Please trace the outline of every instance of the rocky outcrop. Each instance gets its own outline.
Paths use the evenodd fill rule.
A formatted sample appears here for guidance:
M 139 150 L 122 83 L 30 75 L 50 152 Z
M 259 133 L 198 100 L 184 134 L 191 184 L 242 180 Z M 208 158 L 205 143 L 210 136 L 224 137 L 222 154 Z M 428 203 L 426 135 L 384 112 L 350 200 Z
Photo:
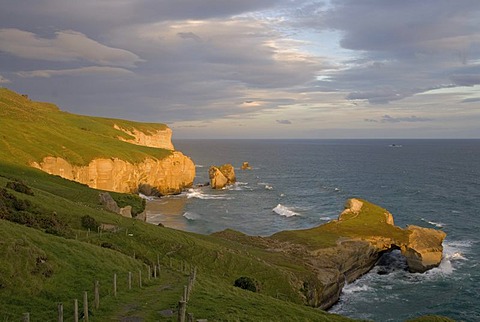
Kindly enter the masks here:
M 242 163 L 241 169 L 244 170 L 250 170 L 252 169 L 249 163 L 249 162 L 246 161 Z
M 119 125 L 114 125 L 114 128 L 123 132 L 124 132 L 133 137 L 133 139 L 127 139 L 120 137 L 117 139 L 127 142 L 138 145 L 165 149 L 170 150 L 174 150 L 174 147 L 171 141 L 172 133 L 171 129 L 167 127 L 165 129 L 153 131 L 152 133 L 145 133 L 139 130 L 135 129 L 130 130 L 124 129 L 118 126 Z
M 399 249 L 405 257 L 410 271 L 420 273 L 439 265 L 442 259 L 444 232 L 432 229 L 413 226 L 409 226 L 405 229 L 395 226 L 392 214 L 380 207 L 359 199 L 349 199 L 346 204 L 346 209 L 340 214 L 338 219 L 311 229 L 283 231 L 268 237 L 254 237 L 231 231 L 219 232 L 217 236 L 228 239 L 271 252 L 282 254 L 282 263 L 289 263 L 302 268 L 290 270 L 292 286 L 298 289 L 306 304 L 323 309 L 327 309 L 337 302 L 345 284 L 352 282 L 372 269 L 383 254 Z M 289 266 L 285 264 L 281 267 Z
M 236 182 L 236 178 L 234 168 L 231 164 L 225 164 L 219 167 L 213 166 L 210 167 L 209 172 L 210 184 L 213 189 L 222 189 L 228 185 L 230 185 Z
M 104 206 L 105 210 L 116 213 L 128 218 L 132 218 L 131 210 L 132 208 L 131 206 L 127 206 L 122 208 L 119 207 L 117 203 L 111 196 L 108 192 L 101 192 L 100 194 L 99 192 L 99 197 L 100 203 Z
M 400 249 L 407 261 L 409 272 L 422 273 L 432 268 L 439 266 L 442 259 L 443 249 L 442 243 L 447 234 L 442 231 L 410 225 L 405 229 L 399 229 L 404 238 L 399 238 L 398 235 L 393 236 L 389 236 L 385 234 L 374 234 L 360 237 L 360 239 L 368 241 L 373 248 L 379 253 L 395 249 Z M 346 208 L 339 217 L 339 221 L 348 220 L 356 217 L 362 214 L 363 201 L 356 199 L 351 199 L 346 203 Z M 378 220 L 388 225 L 394 226 L 394 220 L 392 214 L 385 210 L 377 214 Z
M 33 166 L 48 173 L 85 184 L 92 188 L 110 191 L 129 193 L 137 192 L 140 185 L 148 185 L 155 188 L 158 193 L 162 195 L 174 194 L 179 193 L 186 188 L 192 186 L 195 175 L 195 166 L 192 160 L 181 153 L 175 151 L 168 157 L 161 159 L 157 159 L 149 158 L 139 163 L 133 164 L 123 160 L 116 158 L 105 159 L 101 158 L 92 160 L 88 165 L 84 166 L 73 165 L 64 159 L 59 157 L 46 157 L 40 162 L 35 162 L 31 164 Z
M 408 267 L 411 272 L 418 272 L 422 273 L 430 269 L 438 266 L 442 259 L 443 248 L 442 243 L 446 236 L 446 234 L 442 231 L 410 225 L 406 228 L 410 233 L 408 237 L 408 243 L 402 245 L 401 250 L 407 260 Z

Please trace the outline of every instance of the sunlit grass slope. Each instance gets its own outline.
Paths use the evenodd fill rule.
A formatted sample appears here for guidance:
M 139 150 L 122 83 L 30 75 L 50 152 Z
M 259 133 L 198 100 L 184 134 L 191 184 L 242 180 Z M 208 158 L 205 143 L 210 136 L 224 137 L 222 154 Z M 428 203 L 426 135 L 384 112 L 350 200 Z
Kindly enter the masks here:
M 18 163 L 27 164 L 33 161 L 40 161 L 47 156 L 54 156 L 61 157 L 76 165 L 85 165 L 95 158 L 119 158 L 126 161 L 135 162 L 140 162 L 148 156 L 160 159 L 168 156 L 171 152 L 167 150 L 133 145 L 119 140 L 116 138 L 133 139 L 130 135 L 114 128 L 114 125 L 127 130 L 135 129 L 148 133 L 166 128 L 165 124 L 141 123 L 114 119 L 77 115 L 61 111 L 55 105 L 48 103 L 35 102 L 6 88 L 0 88 L 0 159 Z
M 5 189 L 7 195 L 23 201 L 28 200 L 29 208 L 17 212 L 20 218 L 31 216 L 53 218 L 65 228 L 60 237 L 41 227 L 29 227 L 29 223 L 20 224 L 0 219 L 0 316 L 0 320 L 18 320 L 24 312 L 30 312 L 35 319 L 45 321 L 55 319 L 57 302 L 65 303 L 65 311 L 71 312 L 73 299 L 81 297 L 84 290 L 92 290 L 93 280 L 100 280 L 103 285 L 111 283 L 113 272 L 121 276 L 121 288 L 125 289 L 125 277 L 128 271 L 136 272 L 141 268 L 146 276 L 146 265 L 160 261 L 162 265 L 161 280 L 148 282 L 142 290 L 137 289 L 113 299 L 110 287 L 103 286 L 102 308 L 94 313 L 98 321 L 119 320 L 119 314 L 129 308 L 148 320 L 176 320 L 160 316 L 159 311 L 175 308 L 187 278 L 177 271 L 183 261 L 198 268 L 198 282 L 188 306 L 188 310 L 201 319 L 230 321 L 343 321 L 348 319 L 303 306 L 294 280 L 308 277 L 309 272 L 293 260 L 264 250 L 211 236 L 198 235 L 149 224 L 104 211 L 98 201 L 98 191 L 84 185 L 46 174 L 38 170 L 16 164 L 0 162 L 0 189 Z M 239 276 L 249 276 L 260 283 L 260 293 L 254 293 L 233 287 L 233 283 Z M 114 227 L 115 231 L 107 232 L 87 231 L 81 224 L 81 218 L 86 215 L 91 216 L 99 223 Z M 20 180 L 33 191 L 32 196 L 5 187 L 10 182 Z M 150 305 L 140 305 L 142 300 Z

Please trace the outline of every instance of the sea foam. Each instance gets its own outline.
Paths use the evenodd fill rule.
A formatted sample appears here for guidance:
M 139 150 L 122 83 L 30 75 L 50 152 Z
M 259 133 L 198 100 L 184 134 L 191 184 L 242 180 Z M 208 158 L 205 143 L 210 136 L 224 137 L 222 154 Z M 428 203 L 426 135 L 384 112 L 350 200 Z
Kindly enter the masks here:
M 300 214 L 299 214 L 287 207 L 280 204 L 279 204 L 274 208 L 271 210 L 279 215 L 287 217 L 298 216 L 300 216 Z
M 194 212 L 190 212 L 188 211 L 184 213 L 183 216 L 184 217 L 187 219 L 192 221 L 200 219 L 201 217 L 200 215 Z
M 190 189 L 185 193 L 188 199 L 193 198 L 208 200 L 224 199 L 226 200 L 231 199 L 233 198 L 229 197 L 225 194 L 208 194 L 204 193 L 199 189 Z

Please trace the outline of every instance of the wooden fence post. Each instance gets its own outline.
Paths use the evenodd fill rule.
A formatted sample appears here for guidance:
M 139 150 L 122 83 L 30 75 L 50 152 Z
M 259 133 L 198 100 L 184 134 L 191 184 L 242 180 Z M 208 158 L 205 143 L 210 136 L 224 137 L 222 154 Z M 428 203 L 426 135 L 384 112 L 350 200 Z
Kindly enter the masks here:
M 88 322 L 89 320 L 88 300 L 88 295 L 87 291 L 84 292 L 83 301 L 84 319 L 85 322 Z
M 114 273 L 113 280 L 113 292 L 115 298 L 117 295 L 117 275 L 118 274 Z
M 141 269 L 137 270 L 139 271 L 139 287 L 142 288 L 142 273 Z
M 24 313 L 23 316 L 22 321 L 25 322 L 30 322 L 30 313 Z
M 186 302 L 181 300 L 178 304 L 178 322 L 185 322 L 186 306 Z
M 128 274 L 128 289 L 131 290 L 132 286 L 132 274 L 130 271 Z
M 155 265 L 154 268 L 154 279 L 157 279 L 157 265 Z
M 100 302 L 99 289 L 99 282 L 97 279 L 94 284 L 94 305 L 95 309 L 98 309 L 99 307 Z
M 184 286 L 183 295 L 183 301 L 188 302 L 188 288 L 185 284 Z
M 78 300 L 76 298 L 74 301 L 74 322 L 78 322 L 79 320 L 78 304 Z
M 58 303 L 57 307 L 58 311 L 58 322 L 63 322 L 63 305 L 62 303 Z

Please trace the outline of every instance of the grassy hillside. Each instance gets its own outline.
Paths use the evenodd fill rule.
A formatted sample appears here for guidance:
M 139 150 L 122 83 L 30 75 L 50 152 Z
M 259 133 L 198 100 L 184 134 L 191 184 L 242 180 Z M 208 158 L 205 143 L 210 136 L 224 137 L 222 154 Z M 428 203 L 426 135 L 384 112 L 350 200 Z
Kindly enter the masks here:
M 198 282 L 188 306 L 188 311 L 212 321 L 267 321 L 272 320 L 295 321 L 344 321 L 348 319 L 303 306 L 294 282 L 302 274 L 307 278 L 309 273 L 292 260 L 260 249 L 243 245 L 211 236 L 198 235 L 144 223 L 104 211 L 98 201 L 98 191 L 77 183 L 46 174 L 38 170 L 19 165 L 0 162 L 0 188 L 4 188 L 5 194 L 21 201 L 27 200 L 28 207 L 9 211 L 17 215 L 12 218 L 47 218 L 64 228 L 59 236 L 58 232 L 29 222 L 16 223 L 0 218 L 0 320 L 18 320 L 24 312 L 30 312 L 39 321 L 52 320 L 55 314 L 57 302 L 64 302 L 65 312 L 71 312 L 74 298 L 80 299 L 84 290 L 92 290 L 93 281 L 99 279 L 102 285 L 110 285 L 113 273 L 122 276 L 119 288 L 125 289 L 127 272 L 142 269 L 147 276 L 147 266 L 160 261 L 163 267 L 160 279 L 147 282 L 144 288 L 121 293 L 118 298 L 114 298 L 110 287 L 105 288 L 101 299 L 105 306 L 94 312 L 97 321 L 118 320 L 120 314 L 127 316 L 142 316 L 149 320 L 161 319 L 159 312 L 166 309 L 175 309 L 187 276 L 178 270 L 185 261 L 189 267 L 198 266 Z M 81 224 L 81 218 L 87 214 L 100 223 L 115 226 L 115 232 L 87 231 Z M 233 287 L 233 281 L 242 275 L 259 280 L 260 292 L 256 293 Z M 8 183 L 20 180 L 30 189 L 33 195 L 22 193 L 6 187 Z M 139 305 L 142 300 L 150 305 Z M 176 320 L 166 317 L 162 320 Z
M 165 129 L 167 125 L 161 124 L 130 122 L 123 120 L 77 115 L 61 111 L 54 104 L 37 102 L 31 100 L 5 88 L 0 88 L 0 159 L 18 163 L 27 164 L 33 161 L 39 161 L 48 156 L 56 156 L 61 157 L 77 165 L 85 165 L 95 158 L 118 158 L 135 163 L 141 161 L 148 156 L 161 159 L 172 153 L 168 150 L 137 146 L 116 139 L 120 137 L 127 139 L 133 139 L 127 133 L 114 129 L 114 124 L 129 131 L 135 128 L 145 133 Z

